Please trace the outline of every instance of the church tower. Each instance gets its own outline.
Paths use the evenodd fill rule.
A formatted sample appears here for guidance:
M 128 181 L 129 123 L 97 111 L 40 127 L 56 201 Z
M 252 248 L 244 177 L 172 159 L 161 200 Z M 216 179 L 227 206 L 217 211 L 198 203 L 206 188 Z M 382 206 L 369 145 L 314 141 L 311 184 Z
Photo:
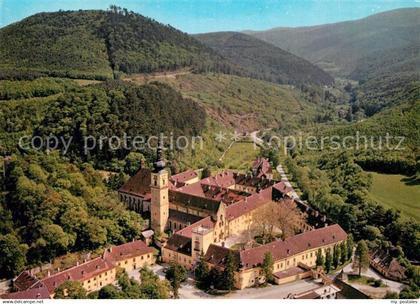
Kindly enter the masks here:
M 168 222 L 169 214 L 169 208 L 168 185 L 168 172 L 165 168 L 165 162 L 162 156 L 162 148 L 159 144 L 157 151 L 157 157 L 151 176 L 151 228 L 156 232 L 164 232 Z

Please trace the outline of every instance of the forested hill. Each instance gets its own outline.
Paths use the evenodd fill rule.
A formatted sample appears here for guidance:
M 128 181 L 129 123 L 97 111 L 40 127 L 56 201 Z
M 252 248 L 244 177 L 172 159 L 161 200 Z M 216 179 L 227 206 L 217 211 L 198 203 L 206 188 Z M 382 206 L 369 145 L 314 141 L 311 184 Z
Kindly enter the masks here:
M 40 13 L 0 29 L 0 72 L 3 76 L 21 74 L 17 71 L 24 71 L 26 75 L 30 70 L 33 74 L 44 73 L 50 76 L 56 76 L 78 78 L 94 78 L 99 79 L 110 78 L 121 73 L 135 73 L 172 70 L 183 67 L 189 67 L 199 70 L 215 70 L 221 72 L 232 72 L 235 68 L 213 51 L 190 36 L 172 27 L 161 24 L 151 19 L 123 9 L 113 7 L 107 11 L 92 10 L 82 11 L 62 11 L 51 13 Z
M 307 27 L 289 28 L 275 28 L 270 30 L 258 32 L 247 32 L 247 33 L 284 49 L 315 63 L 328 71 L 347 76 L 357 67 L 365 63 L 366 58 L 385 51 L 393 49 L 395 54 L 397 49 L 406 49 L 411 45 L 418 42 L 419 37 L 418 32 L 420 25 L 420 8 L 404 8 L 376 14 L 359 20 Z
M 243 67 L 244 69 L 248 70 L 252 78 L 256 78 L 273 82 L 288 84 L 306 83 L 327 84 L 333 83 L 333 78 L 326 72 L 304 59 L 294 55 L 269 43 L 245 34 L 234 32 L 218 32 L 195 35 L 194 37 L 213 49 L 232 62 Z

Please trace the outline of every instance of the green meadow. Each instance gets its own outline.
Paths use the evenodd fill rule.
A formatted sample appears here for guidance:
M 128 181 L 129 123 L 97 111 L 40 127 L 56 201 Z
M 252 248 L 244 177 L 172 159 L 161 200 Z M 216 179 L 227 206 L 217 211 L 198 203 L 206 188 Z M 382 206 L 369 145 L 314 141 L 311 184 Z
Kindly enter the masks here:
M 409 177 L 403 175 L 387 174 L 383 174 L 371 172 L 373 179 L 370 194 L 371 198 L 383 206 L 400 210 L 403 218 L 420 220 L 420 185 L 416 183 Z

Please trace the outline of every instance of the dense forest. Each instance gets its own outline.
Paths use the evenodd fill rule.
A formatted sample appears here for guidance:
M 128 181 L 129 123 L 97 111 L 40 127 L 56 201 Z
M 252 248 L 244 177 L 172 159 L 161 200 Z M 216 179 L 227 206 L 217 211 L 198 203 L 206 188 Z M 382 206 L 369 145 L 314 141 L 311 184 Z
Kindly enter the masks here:
M 200 135 L 206 124 L 206 114 L 202 107 L 192 100 L 186 99 L 168 85 L 161 83 L 151 83 L 141 86 L 119 81 L 112 81 L 81 87 L 71 81 L 65 80 L 38 79 L 31 81 L 4 81 L 0 83 L 8 82 L 6 87 L 0 89 L 0 95 L 30 97 L 34 95 L 57 93 L 47 97 L 37 98 L 24 98 L 0 103 L 0 131 L 0 151 L 4 156 L 19 151 L 18 143 L 21 136 L 39 136 L 43 139 L 53 135 L 67 142 L 71 139 L 71 144 L 66 151 L 66 156 L 76 161 L 90 161 L 98 167 L 107 168 L 118 167 L 118 171 L 125 166 L 119 164 L 131 151 L 137 149 L 133 145 L 133 140 L 135 136 L 143 137 L 146 141 L 150 136 L 158 136 L 161 132 L 166 136 L 195 136 Z M 115 135 L 121 139 L 121 146 L 117 149 L 111 149 L 108 139 Z M 152 152 L 146 145 L 142 145 L 137 150 L 152 157 Z M 85 150 L 85 142 L 92 148 L 94 140 L 97 144 L 95 148 Z M 57 148 L 64 152 L 64 145 L 61 140 Z M 53 91 L 52 83 L 64 93 Z M 101 136 L 105 144 L 101 148 L 99 144 Z M 125 137 L 128 145 L 123 146 Z M 43 151 L 49 147 L 42 147 Z
M 359 136 L 359 146 L 356 150 L 356 141 L 349 145 L 348 150 L 352 151 L 355 156 L 357 161 L 363 168 L 384 173 L 397 173 L 407 175 L 411 175 L 420 172 L 420 160 L 419 156 L 420 138 L 420 131 L 417 126 L 420 120 L 420 101 L 416 100 L 411 100 L 399 104 L 383 111 L 365 120 L 345 125 L 340 125 L 318 130 L 317 134 L 318 138 L 326 137 L 338 136 L 342 139 L 348 136 Z M 386 143 L 386 135 L 393 136 L 389 140 L 389 147 Z M 332 146 L 331 142 L 326 141 L 328 147 Z
M 385 241 L 389 241 L 395 245 L 401 246 L 406 257 L 413 260 L 420 260 L 420 241 L 417 236 L 420 231 L 420 224 L 416 222 L 401 221 L 399 211 L 384 208 L 371 201 L 368 196 L 368 192 L 371 181 L 369 176 L 355 161 L 353 156 L 349 152 L 330 153 L 324 152 L 317 156 L 313 154 L 295 154 L 294 158 L 288 158 L 286 164 L 291 175 L 303 193 L 302 198 L 307 200 L 320 211 L 327 213 L 332 220 L 338 223 L 348 232 L 353 234 L 356 240 L 365 239 L 380 244 Z
M 111 193 L 104 184 L 100 175 L 89 164 L 84 164 L 79 167 L 59 157 L 58 153 L 32 153 L 25 156 L 14 156 L 8 167 L 7 180 L 1 179 L 3 191 L 0 197 L 0 244 L 0 278 L 9 277 L 17 274 L 27 266 L 49 261 L 55 257 L 73 251 L 92 250 L 107 244 L 118 244 L 130 241 L 139 237 L 142 229 L 142 220 L 138 214 L 127 210 L 119 201 L 115 193 Z
M 61 11 L 53 13 L 40 13 L 8 26 L 0 30 L 0 78 L 15 78 L 36 77 L 41 75 L 57 77 L 100 79 L 119 77 L 121 73 L 145 73 L 155 71 L 173 70 L 183 67 L 190 67 L 198 71 L 210 70 L 239 73 L 241 69 L 225 60 L 219 55 L 190 36 L 172 27 L 161 24 L 151 19 L 112 5 L 109 11 Z
M 68 156 L 77 159 L 92 161 L 96 164 L 104 163 L 105 164 L 114 158 L 121 159 L 128 155 L 130 150 L 121 145 L 118 149 L 114 149 L 109 145 L 97 146 L 85 154 L 85 143 L 93 147 L 94 141 L 98 142 L 101 137 L 109 139 L 116 135 L 119 139 L 140 136 L 146 139 L 152 136 L 158 136 L 161 132 L 166 136 L 176 136 L 181 135 L 188 136 L 199 135 L 205 124 L 205 111 L 193 101 L 182 98 L 181 94 L 177 92 L 167 85 L 160 83 L 154 83 L 138 86 L 116 81 L 112 81 L 97 85 L 91 86 L 63 95 L 48 107 L 46 115 L 34 133 L 41 136 L 46 136 L 50 134 L 67 139 L 72 138 L 72 144 L 68 151 Z M 88 137 L 92 137 L 92 141 L 84 141 Z M 129 147 L 134 143 L 127 141 Z
M 281 49 L 275 46 L 245 34 L 234 32 L 219 32 L 217 33 L 211 33 L 195 35 L 196 38 L 213 49 L 232 62 L 245 68 L 251 77 L 277 83 L 286 84 L 306 84 L 330 85 L 335 81 L 329 74 L 306 60 Z

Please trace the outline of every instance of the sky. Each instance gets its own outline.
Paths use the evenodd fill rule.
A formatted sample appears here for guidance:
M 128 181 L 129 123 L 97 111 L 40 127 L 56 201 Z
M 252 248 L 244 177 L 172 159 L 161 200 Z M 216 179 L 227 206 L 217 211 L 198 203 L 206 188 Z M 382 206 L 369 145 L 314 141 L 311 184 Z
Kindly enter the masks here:
M 39 12 L 46 12 L 62 10 L 95 9 L 106 9 L 112 4 L 122 7 L 152 18 L 162 23 L 171 25 L 185 32 L 195 33 L 222 31 L 261 30 L 277 27 L 289 27 L 306 26 L 358 19 L 377 13 L 403 7 L 420 7 L 420 0 L 107 0 L 0 0 L 0 27 L 7 25 Z

